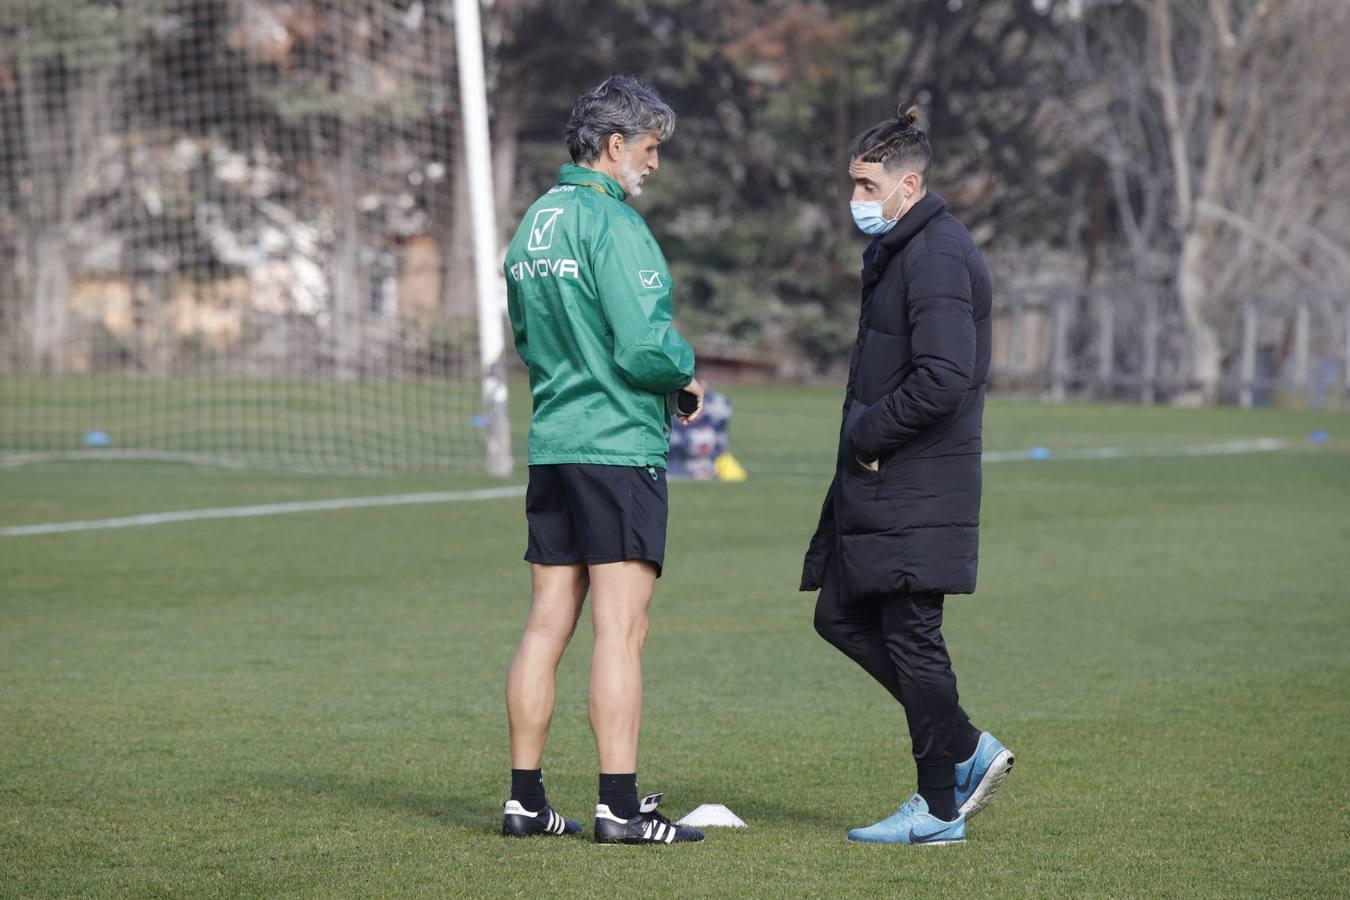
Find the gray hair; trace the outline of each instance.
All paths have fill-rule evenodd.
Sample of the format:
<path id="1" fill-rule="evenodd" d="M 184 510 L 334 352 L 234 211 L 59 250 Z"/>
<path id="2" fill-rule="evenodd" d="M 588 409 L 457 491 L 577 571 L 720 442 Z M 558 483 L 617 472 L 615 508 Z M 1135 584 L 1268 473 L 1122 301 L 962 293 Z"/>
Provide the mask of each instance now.
<path id="1" fill-rule="evenodd" d="M 600 156 L 612 135 L 617 132 L 630 142 L 649 133 L 656 133 L 662 142 L 672 135 L 676 122 L 676 113 L 652 90 L 631 76 L 615 75 L 578 97 L 570 114 L 565 133 L 565 140 L 573 162 L 580 164 L 592 163 Z"/>

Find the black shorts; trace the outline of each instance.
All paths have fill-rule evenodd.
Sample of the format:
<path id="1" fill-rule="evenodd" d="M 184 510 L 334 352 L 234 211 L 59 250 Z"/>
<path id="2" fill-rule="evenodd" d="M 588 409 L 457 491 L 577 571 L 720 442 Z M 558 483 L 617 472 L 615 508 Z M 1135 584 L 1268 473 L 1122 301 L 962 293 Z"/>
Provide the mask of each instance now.
<path id="1" fill-rule="evenodd" d="M 524 560 L 534 563 L 555 565 L 581 563 L 595 564 L 644 559 L 654 564 L 659 578 L 663 564 L 667 525 L 668 501 L 665 469 L 586 464 L 530 465 L 526 504 L 528 542 Z"/>

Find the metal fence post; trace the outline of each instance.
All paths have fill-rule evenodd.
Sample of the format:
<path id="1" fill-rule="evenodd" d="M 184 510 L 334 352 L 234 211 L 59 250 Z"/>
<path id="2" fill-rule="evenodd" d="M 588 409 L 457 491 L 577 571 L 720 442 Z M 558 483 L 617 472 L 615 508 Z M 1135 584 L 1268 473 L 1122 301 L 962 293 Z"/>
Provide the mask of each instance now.
<path id="1" fill-rule="evenodd" d="M 1347 301 L 1344 310 L 1344 331 L 1345 345 L 1344 349 L 1345 353 L 1344 366 L 1344 387 L 1346 398 L 1350 400 L 1350 301 Z"/>
<path id="2" fill-rule="evenodd" d="M 1156 382 L 1158 369 L 1159 303 L 1156 292 L 1149 290 L 1145 300 L 1144 351 L 1142 378 L 1141 402 L 1145 405 L 1154 405 L 1156 397 Z"/>
<path id="3" fill-rule="evenodd" d="M 1060 403 L 1066 399 L 1065 376 L 1067 345 L 1068 316 L 1066 296 L 1057 292 L 1053 296 L 1050 372 L 1050 397 L 1053 402 Z"/>
<path id="4" fill-rule="evenodd" d="M 1255 379 L 1257 335 L 1258 327 L 1257 312 L 1255 302 L 1249 298 L 1244 304 L 1243 315 L 1242 343 L 1239 380 L 1239 404 L 1241 408 L 1250 408 L 1253 404 L 1253 395 Z"/>
<path id="5" fill-rule="evenodd" d="M 1114 308 L 1113 297 L 1109 291 L 1102 291 L 1097 298 L 1098 328 L 1099 335 L 1098 376 L 1100 388 L 1104 395 L 1109 396 L 1112 388 L 1114 377 Z"/>
<path id="6" fill-rule="evenodd" d="M 1309 401 L 1310 369 L 1310 309 L 1306 298 L 1299 298 L 1296 307 L 1294 345 L 1294 388 L 1302 403 L 1306 405 Z"/>

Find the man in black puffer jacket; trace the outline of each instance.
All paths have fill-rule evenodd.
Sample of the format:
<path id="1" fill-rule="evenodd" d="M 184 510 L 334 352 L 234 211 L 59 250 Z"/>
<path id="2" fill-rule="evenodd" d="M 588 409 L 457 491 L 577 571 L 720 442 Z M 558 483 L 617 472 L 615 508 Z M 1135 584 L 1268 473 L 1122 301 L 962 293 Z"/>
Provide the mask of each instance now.
<path id="1" fill-rule="evenodd" d="M 955 678 L 941 630 L 944 596 L 975 591 L 981 487 L 981 423 L 990 358 L 991 283 L 989 273 L 968 231 L 926 185 L 932 151 L 913 108 L 858 135 L 849 149 L 855 223 L 874 238 L 863 256 L 861 314 L 849 370 L 836 468 L 804 565 L 801 590 L 820 590 L 814 622 L 819 633 L 879 681 L 904 706 L 918 772 L 918 791 L 893 815 L 872 826 L 848 832 L 851 840 L 912 844 L 964 841 L 966 818 L 983 808 L 1012 766 L 1013 755 L 991 735 L 974 727 L 959 706 Z"/>

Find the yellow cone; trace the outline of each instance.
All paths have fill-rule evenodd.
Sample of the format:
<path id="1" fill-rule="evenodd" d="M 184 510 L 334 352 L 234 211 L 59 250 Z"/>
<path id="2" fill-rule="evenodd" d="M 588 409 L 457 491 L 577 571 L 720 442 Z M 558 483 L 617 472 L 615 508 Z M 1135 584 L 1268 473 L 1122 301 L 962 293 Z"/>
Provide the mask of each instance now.
<path id="1" fill-rule="evenodd" d="M 715 464 L 718 479 L 725 481 L 745 481 L 749 474 L 730 452 L 726 452 L 717 457 Z"/>

